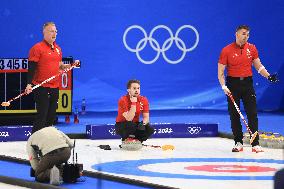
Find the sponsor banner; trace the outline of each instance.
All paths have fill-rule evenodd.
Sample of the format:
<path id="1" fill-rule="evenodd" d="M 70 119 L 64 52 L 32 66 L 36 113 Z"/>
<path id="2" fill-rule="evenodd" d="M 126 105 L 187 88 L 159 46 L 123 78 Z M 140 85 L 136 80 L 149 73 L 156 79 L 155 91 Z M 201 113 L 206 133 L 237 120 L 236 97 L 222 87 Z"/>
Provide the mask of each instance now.
<path id="1" fill-rule="evenodd" d="M 87 138 L 92 139 L 117 139 L 121 138 L 115 133 L 115 128 L 114 124 L 107 124 L 105 125 L 87 125 L 86 128 L 86 132 Z"/>
<path id="2" fill-rule="evenodd" d="M 176 124 L 168 123 L 155 123 L 150 125 L 155 129 L 153 136 L 152 134 L 152 138 L 185 138 L 206 137 L 216 137 L 218 134 L 218 124 L 209 124 L 187 123 L 174 123 Z M 86 128 L 86 134 L 88 138 L 93 139 L 118 139 L 121 137 L 115 133 L 115 128 L 114 124 L 107 124 L 105 125 L 87 125 Z"/>
<path id="3" fill-rule="evenodd" d="M 32 126 L 1 126 L 0 129 L 0 140 L 1 142 L 14 141 L 26 141 L 31 134 L 32 130 Z"/>

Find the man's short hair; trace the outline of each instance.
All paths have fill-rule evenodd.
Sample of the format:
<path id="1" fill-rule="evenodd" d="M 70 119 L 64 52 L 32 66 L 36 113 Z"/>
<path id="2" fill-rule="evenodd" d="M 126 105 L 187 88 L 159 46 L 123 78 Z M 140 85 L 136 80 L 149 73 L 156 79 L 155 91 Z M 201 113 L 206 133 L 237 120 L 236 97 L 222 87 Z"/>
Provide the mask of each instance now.
<path id="1" fill-rule="evenodd" d="M 127 83 L 127 89 L 130 89 L 132 83 L 136 83 L 140 85 L 140 81 L 136 79 L 131 79 L 133 80 L 129 80 Z"/>
<path id="2" fill-rule="evenodd" d="M 45 23 L 44 22 L 43 29 L 44 30 L 47 26 L 51 25 L 55 25 L 55 23 L 50 21 Z"/>
<path id="3" fill-rule="evenodd" d="M 244 29 L 248 31 L 250 31 L 250 29 L 248 25 L 240 25 L 236 28 L 236 32 L 237 32 L 242 29 Z"/>

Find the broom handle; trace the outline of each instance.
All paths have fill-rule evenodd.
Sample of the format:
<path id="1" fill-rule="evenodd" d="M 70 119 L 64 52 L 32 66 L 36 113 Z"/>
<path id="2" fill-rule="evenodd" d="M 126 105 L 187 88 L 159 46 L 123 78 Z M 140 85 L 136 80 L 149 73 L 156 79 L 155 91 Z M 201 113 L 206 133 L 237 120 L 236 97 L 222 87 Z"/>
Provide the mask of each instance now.
<path id="1" fill-rule="evenodd" d="M 252 135 L 252 132 L 249 127 L 248 124 L 245 119 L 240 110 L 233 97 L 231 93 L 227 95 L 229 96 L 229 97 L 233 103 L 236 109 L 245 125 L 250 135 Z"/>

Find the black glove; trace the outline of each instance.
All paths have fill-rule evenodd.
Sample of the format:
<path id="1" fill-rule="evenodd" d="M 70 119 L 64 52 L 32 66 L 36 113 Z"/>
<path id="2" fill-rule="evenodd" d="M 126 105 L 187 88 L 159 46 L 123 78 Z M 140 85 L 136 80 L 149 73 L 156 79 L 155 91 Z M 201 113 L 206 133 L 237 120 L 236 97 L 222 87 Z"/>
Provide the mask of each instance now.
<path id="1" fill-rule="evenodd" d="M 277 74 L 276 73 L 268 76 L 268 80 L 271 82 L 278 82 L 279 81 L 277 77 Z"/>
<path id="2" fill-rule="evenodd" d="M 138 124 L 137 129 L 143 131 L 146 129 L 145 126 L 142 121 Z"/>

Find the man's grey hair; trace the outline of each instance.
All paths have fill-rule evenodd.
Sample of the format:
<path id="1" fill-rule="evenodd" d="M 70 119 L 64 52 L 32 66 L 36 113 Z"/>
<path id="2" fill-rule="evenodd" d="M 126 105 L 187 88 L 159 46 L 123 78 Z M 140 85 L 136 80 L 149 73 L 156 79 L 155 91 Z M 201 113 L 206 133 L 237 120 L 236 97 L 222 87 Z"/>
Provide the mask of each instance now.
<path id="1" fill-rule="evenodd" d="M 44 22 L 43 29 L 44 30 L 47 26 L 51 25 L 55 25 L 55 23 L 50 21 L 45 23 Z"/>

